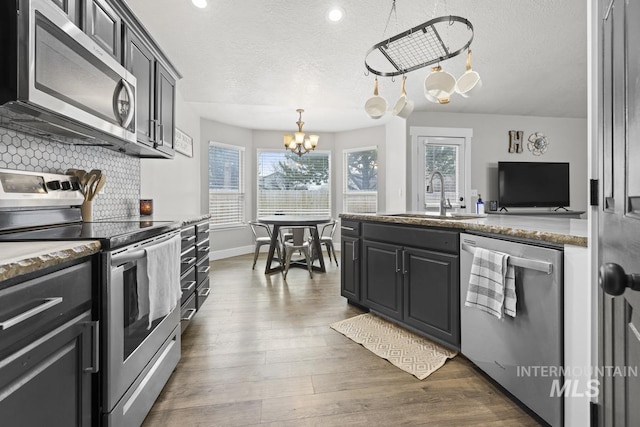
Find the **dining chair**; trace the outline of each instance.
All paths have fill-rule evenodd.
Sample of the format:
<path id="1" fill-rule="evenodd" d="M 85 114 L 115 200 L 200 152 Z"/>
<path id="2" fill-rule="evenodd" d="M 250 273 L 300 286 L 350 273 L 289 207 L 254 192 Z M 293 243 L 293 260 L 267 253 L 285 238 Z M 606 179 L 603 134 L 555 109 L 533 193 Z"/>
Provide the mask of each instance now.
<path id="1" fill-rule="evenodd" d="M 255 269 L 256 262 L 259 255 L 260 247 L 264 245 L 270 245 L 272 236 L 271 228 L 266 224 L 256 221 L 250 221 L 249 224 L 255 239 L 255 247 L 253 264 L 252 269 Z M 280 243 L 277 242 L 276 250 L 278 255 L 278 258 L 281 259 Z"/>
<path id="2" fill-rule="evenodd" d="M 284 268 L 282 272 L 285 280 L 290 266 L 292 254 L 296 251 L 301 251 L 304 255 L 308 271 L 311 278 L 313 278 L 312 271 L 312 266 L 311 247 L 307 231 L 308 227 L 299 226 L 289 227 L 289 231 L 291 234 L 291 240 L 285 240 L 285 232 L 280 233 L 284 259 L 285 259 Z"/>
<path id="3" fill-rule="evenodd" d="M 331 262 L 332 254 L 337 267 L 338 266 L 338 262 L 333 242 L 333 237 L 335 233 L 337 226 L 337 222 L 334 218 L 330 222 L 322 226 L 321 232 L 319 234 L 320 242 L 320 246 L 325 245 L 329 258 L 329 262 Z M 328 234 L 324 234 L 326 230 L 329 230 Z"/>

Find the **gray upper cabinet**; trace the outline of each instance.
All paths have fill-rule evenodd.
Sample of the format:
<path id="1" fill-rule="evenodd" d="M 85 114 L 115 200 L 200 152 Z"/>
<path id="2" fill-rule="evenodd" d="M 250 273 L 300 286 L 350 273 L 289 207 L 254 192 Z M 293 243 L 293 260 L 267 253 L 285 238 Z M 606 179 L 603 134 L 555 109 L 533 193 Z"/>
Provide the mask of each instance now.
<path id="1" fill-rule="evenodd" d="M 124 65 L 137 79 L 137 108 L 136 129 L 138 142 L 151 146 L 168 156 L 173 156 L 174 152 L 175 102 L 175 79 L 154 54 L 148 43 L 131 28 L 125 26 L 125 46 Z"/>
<path id="2" fill-rule="evenodd" d="M 56 5 L 57 5 L 74 24 L 82 29 L 81 9 L 80 4 L 80 0 L 50 0 Z"/>
<path id="3" fill-rule="evenodd" d="M 85 18 L 85 31 L 96 43 L 117 60 L 120 62 L 121 58 L 122 21 L 119 15 L 103 0 L 87 0 L 85 4 L 86 5 Z"/>
<path id="4" fill-rule="evenodd" d="M 173 156 L 174 151 L 175 101 L 175 81 L 166 69 L 158 63 L 156 66 L 156 92 L 157 96 L 156 107 L 156 118 L 158 121 L 159 134 L 156 140 L 156 149 Z"/>
<path id="5" fill-rule="evenodd" d="M 151 51 L 139 37 L 134 34 L 130 29 L 125 30 L 125 55 L 124 66 L 137 78 L 137 118 L 135 122 L 137 138 L 138 142 L 154 147 L 154 141 L 156 132 L 155 109 L 155 58 Z"/>

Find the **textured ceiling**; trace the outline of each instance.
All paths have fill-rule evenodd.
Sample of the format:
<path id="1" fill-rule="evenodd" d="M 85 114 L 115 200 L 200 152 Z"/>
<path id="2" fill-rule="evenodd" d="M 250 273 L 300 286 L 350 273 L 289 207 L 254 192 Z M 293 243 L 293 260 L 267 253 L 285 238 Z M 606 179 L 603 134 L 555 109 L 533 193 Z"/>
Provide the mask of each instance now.
<path id="1" fill-rule="evenodd" d="M 296 108 L 304 108 L 305 131 L 333 132 L 380 125 L 391 117 L 390 110 L 379 120 L 370 119 L 363 110 L 364 103 L 373 93 L 373 75 L 365 76 L 364 58 L 368 49 L 382 40 L 440 15 L 460 15 L 470 20 L 474 27 L 473 68 L 482 76 L 482 90 L 471 98 L 453 95 L 449 105 L 431 104 L 424 96 L 424 79 L 429 73 L 429 67 L 407 73 L 407 95 L 415 104 L 415 111 L 430 111 L 570 117 L 586 117 L 587 97 L 587 0 L 428 0 L 397 0 L 397 21 L 393 16 L 385 33 L 392 0 L 210 0 L 206 10 L 195 9 L 189 0 L 126 0 L 184 77 L 179 84 L 182 96 L 202 117 L 252 129 L 293 130 L 297 117 Z M 380 93 L 392 108 L 400 94 L 400 79 L 380 78 Z M 441 63 L 443 68 L 458 78 L 464 71 L 464 54 Z M 330 23 L 324 17 L 332 4 L 344 8 L 345 16 L 340 23 Z"/>

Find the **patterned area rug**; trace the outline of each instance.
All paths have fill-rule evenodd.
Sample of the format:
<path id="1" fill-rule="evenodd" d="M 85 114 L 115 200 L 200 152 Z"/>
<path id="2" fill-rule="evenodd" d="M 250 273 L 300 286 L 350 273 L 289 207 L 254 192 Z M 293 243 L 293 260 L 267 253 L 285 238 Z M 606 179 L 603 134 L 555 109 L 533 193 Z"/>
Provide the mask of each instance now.
<path id="1" fill-rule="evenodd" d="M 447 359 L 455 357 L 457 353 L 449 350 L 420 336 L 372 314 L 367 313 L 331 324 L 331 328 L 360 344 L 378 356 L 386 359 L 394 365 L 422 380 L 445 364 Z"/>

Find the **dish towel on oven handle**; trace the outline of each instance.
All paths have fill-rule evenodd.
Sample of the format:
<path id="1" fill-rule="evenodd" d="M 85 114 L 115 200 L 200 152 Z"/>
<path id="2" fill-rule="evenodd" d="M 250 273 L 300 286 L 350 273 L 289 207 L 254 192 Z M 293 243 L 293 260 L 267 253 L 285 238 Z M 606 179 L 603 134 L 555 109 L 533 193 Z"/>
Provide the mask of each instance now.
<path id="1" fill-rule="evenodd" d="M 467 307 L 473 307 L 491 314 L 502 320 L 504 313 L 512 317 L 516 316 L 515 268 L 507 262 L 510 255 L 482 248 L 475 248 L 465 305 Z"/>
<path id="2" fill-rule="evenodd" d="M 148 313 L 148 328 L 152 326 L 153 321 L 170 313 L 177 305 L 181 299 L 180 270 L 180 257 L 181 243 L 180 236 L 176 235 L 170 239 L 145 249 L 146 256 L 138 262 L 138 270 L 137 274 L 138 288 L 139 314 L 140 318 Z"/>

